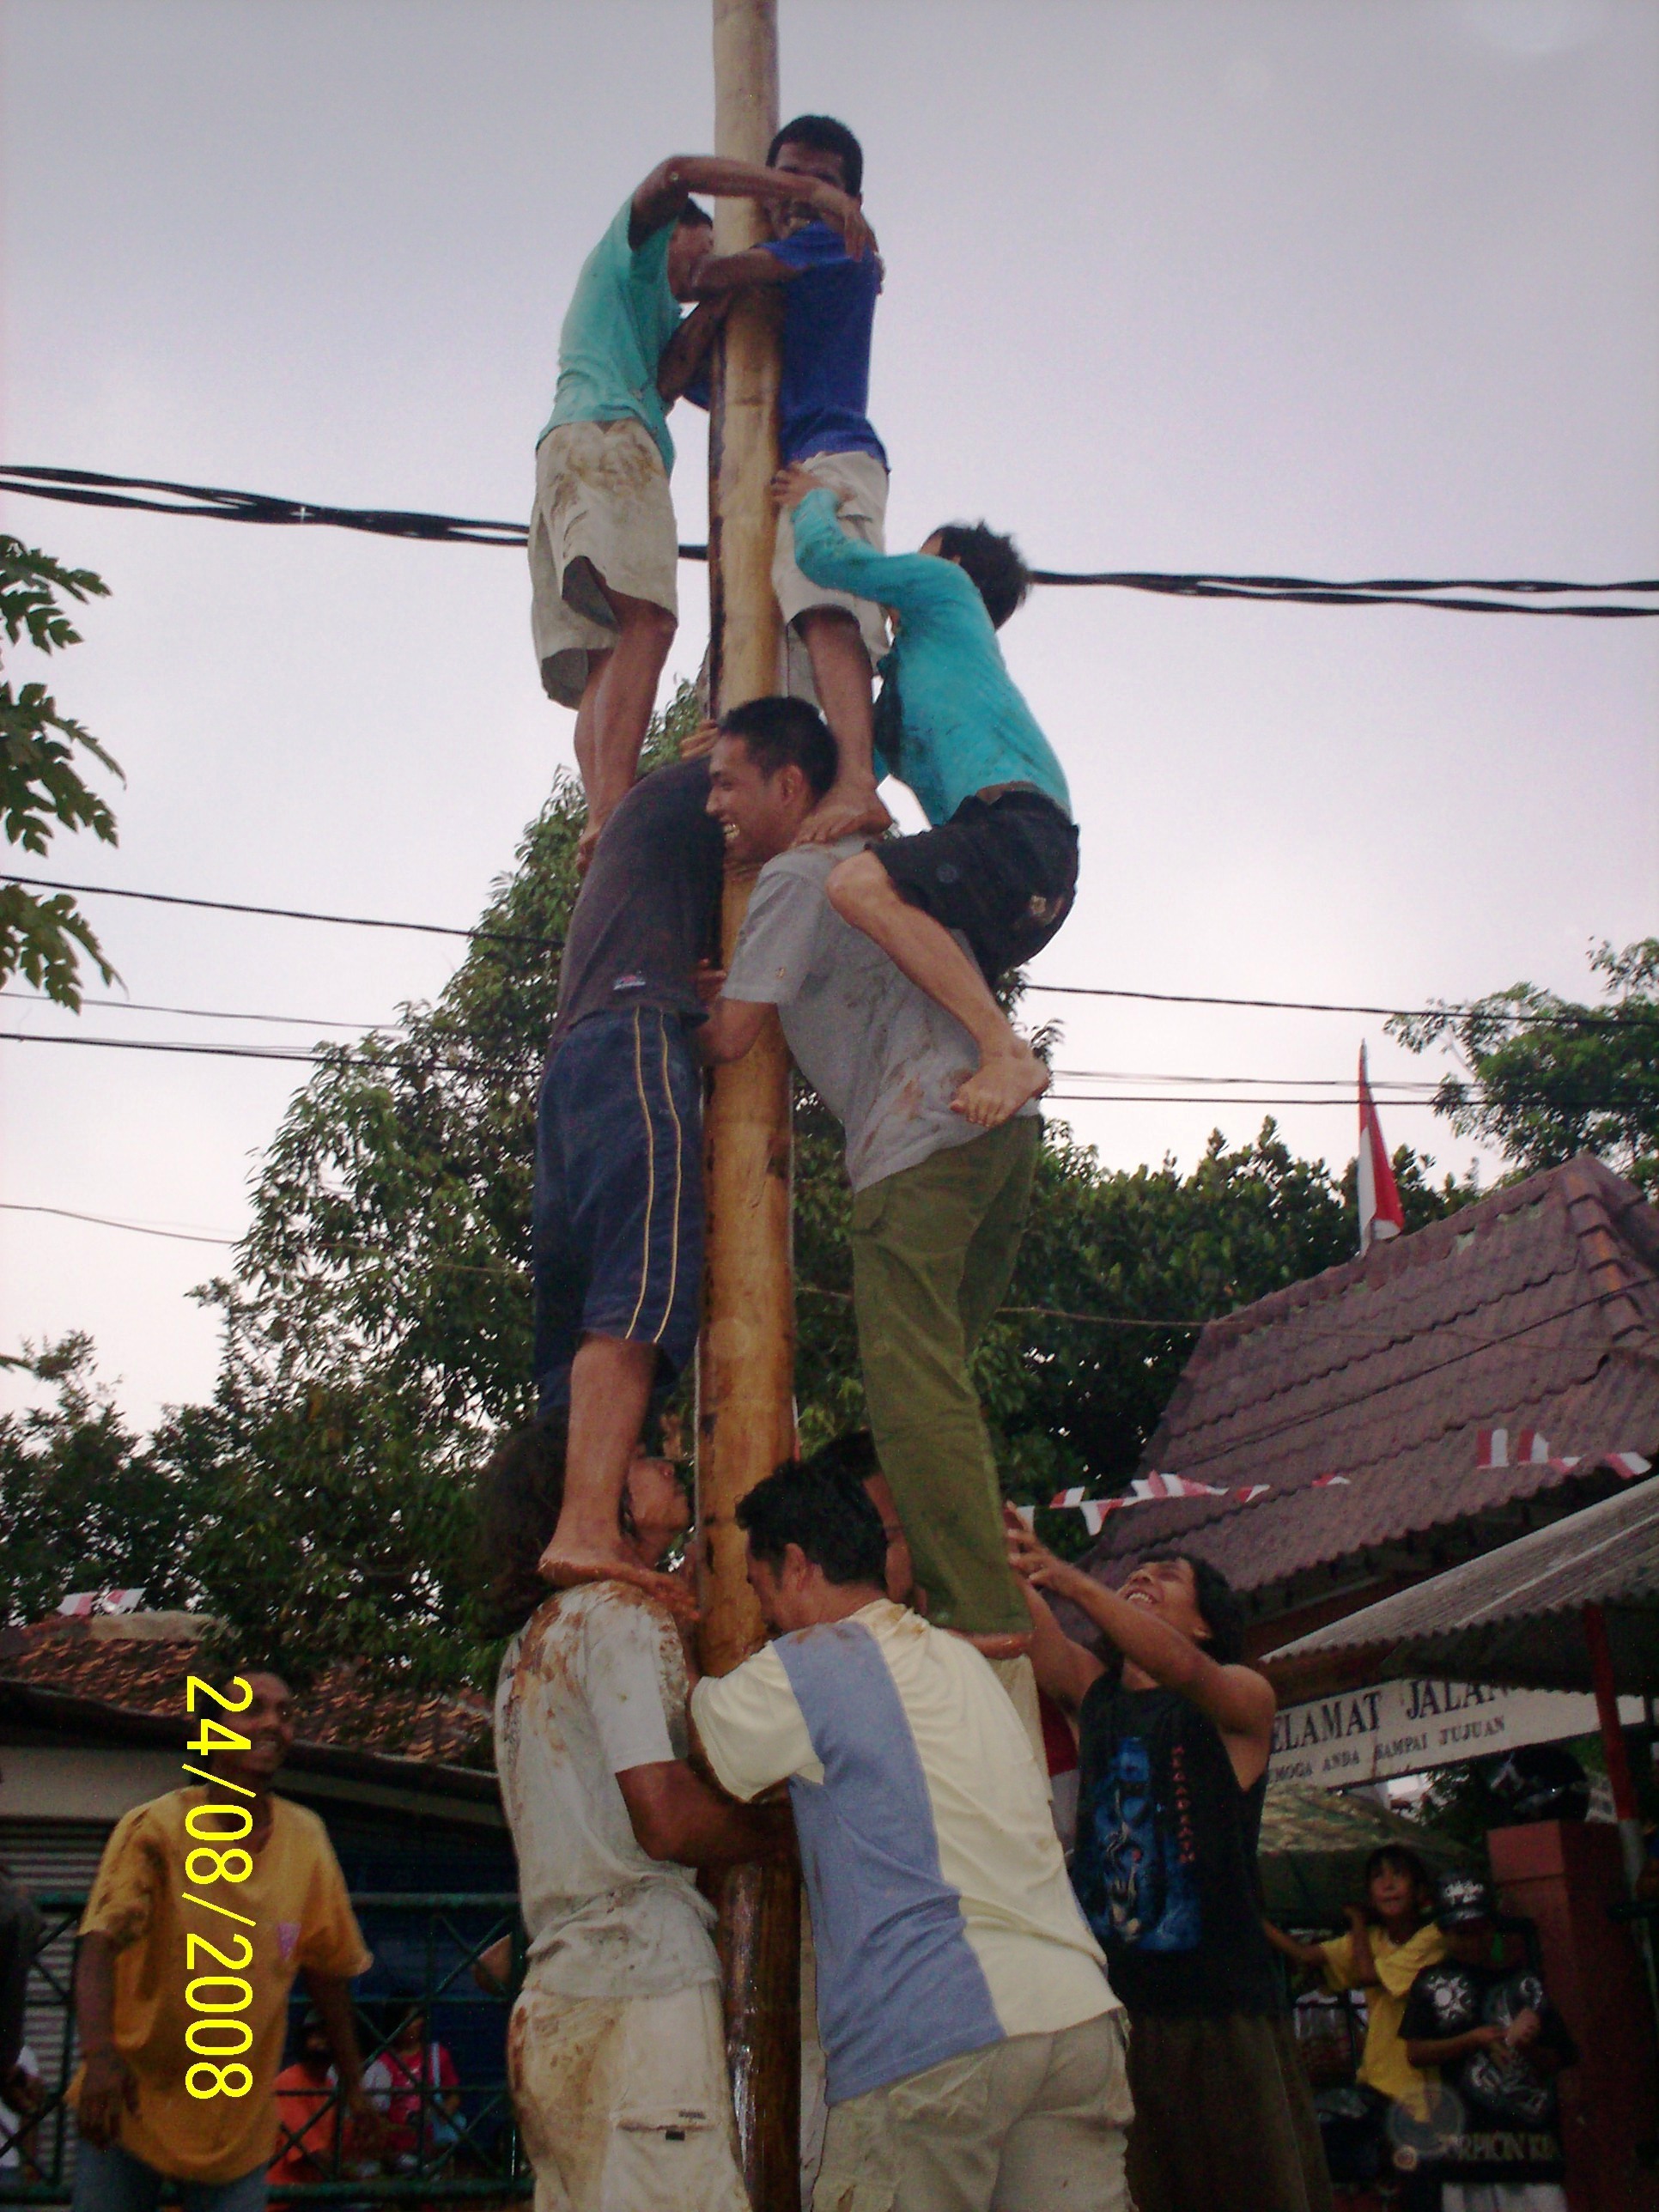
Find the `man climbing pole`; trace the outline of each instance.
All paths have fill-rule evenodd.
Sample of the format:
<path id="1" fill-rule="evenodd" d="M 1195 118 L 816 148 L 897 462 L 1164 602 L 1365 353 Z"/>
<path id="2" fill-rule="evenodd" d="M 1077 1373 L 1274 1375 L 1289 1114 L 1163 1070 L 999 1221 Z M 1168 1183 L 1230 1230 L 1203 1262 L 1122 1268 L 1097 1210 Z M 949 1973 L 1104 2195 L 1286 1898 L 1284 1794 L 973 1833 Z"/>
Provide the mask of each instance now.
<path id="1" fill-rule="evenodd" d="M 927 831 L 846 856 L 829 882 L 829 896 L 840 915 L 866 933 L 973 1038 L 981 1063 L 957 1090 L 954 1109 L 981 1127 L 994 1127 L 1048 1086 L 1048 1069 L 1009 1024 L 989 987 L 1047 945 L 1068 915 L 1075 896 L 1079 844 L 1065 776 L 1049 744 L 1008 673 L 994 634 L 1024 601 L 1030 577 L 1011 540 L 981 526 L 944 525 L 913 556 L 884 556 L 841 526 L 833 494 L 799 466 L 781 471 L 775 488 L 804 571 L 822 584 L 874 597 L 893 611 L 898 624 L 876 716 L 877 767 L 910 786 L 932 825 Z M 951 933 L 965 937 L 971 959 Z"/>
<path id="2" fill-rule="evenodd" d="M 703 155 L 681 155 L 661 162 L 629 198 L 584 264 L 562 325 L 556 404 L 538 444 L 536 491 L 529 535 L 534 647 L 545 690 L 557 703 L 576 709 L 574 748 L 590 812 L 584 854 L 632 783 L 663 666 L 678 624 L 678 535 L 668 480 L 675 453 L 665 412 L 693 374 L 723 315 L 725 303 L 711 303 L 683 321 L 680 310 L 713 244 L 709 220 L 690 193 L 805 205 L 855 261 L 872 244 L 855 198 L 829 179 Z"/>
<path id="3" fill-rule="evenodd" d="M 889 477 L 886 453 L 867 416 L 872 325 L 883 273 L 874 252 L 861 252 L 814 208 L 805 189 L 798 201 L 769 204 L 773 237 L 742 252 L 712 257 L 701 264 L 692 290 L 696 298 L 717 305 L 739 287 L 781 287 L 783 301 L 778 427 L 781 459 L 802 465 L 840 501 L 844 526 L 876 551 L 882 550 Z M 879 833 L 890 824 L 878 795 L 872 759 L 872 671 L 887 648 L 882 611 L 869 599 L 807 577 L 797 565 L 787 531 L 778 532 L 772 565 L 772 586 L 786 629 L 787 691 L 806 695 L 798 659 L 804 647 L 816 699 L 827 718 L 839 751 L 836 779 L 807 825 L 806 836 L 828 842 L 860 830 Z M 852 131 L 832 117 L 810 114 L 795 118 L 775 132 L 768 151 L 768 167 L 812 187 L 837 187 L 859 204 L 863 179 L 863 152 Z"/>
<path id="4" fill-rule="evenodd" d="M 934 1625 L 968 1633 L 991 1658 L 1016 1659 L 1030 1639 L 1025 1599 L 1006 1557 L 996 1462 L 969 1370 L 973 1347 L 1005 1292 L 1024 1231 L 1042 1128 L 1035 1101 L 994 1129 L 981 1130 L 951 1106 L 972 1060 L 973 1041 L 874 941 L 836 914 L 827 887 L 860 841 L 819 846 L 795 842 L 835 774 L 835 749 L 820 718 L 805 702 L 776 698 L 753 702 L 726 716 L 711 757 L 711 805 L 734 860 L 763 865 L 723 987 L 698 1042 L 715 1062 L 741 1058 L 775 1005 L 791 1050 L 806 1079 L 842 1123 L 853 1194 L 852 1249 L 860 1358 L 877 1455 L 891 1486 Z M 1036 1729 L 1035 1686 L 1024 1661 L 1025 1698 L 1029 1724 Z"/>

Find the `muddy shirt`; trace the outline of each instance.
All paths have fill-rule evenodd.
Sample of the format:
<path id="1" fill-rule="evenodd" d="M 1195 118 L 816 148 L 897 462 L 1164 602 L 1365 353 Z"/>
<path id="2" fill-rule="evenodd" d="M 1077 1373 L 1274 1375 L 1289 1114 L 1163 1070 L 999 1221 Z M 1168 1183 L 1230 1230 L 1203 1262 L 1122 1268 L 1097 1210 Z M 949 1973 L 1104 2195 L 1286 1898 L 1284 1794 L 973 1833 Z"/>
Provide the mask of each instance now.
<path id="1" fill-rule="evenodd" d="M 495 1714 L 495 1759 L 519 1863 L 521 1905 L 530 1942 L 526 1986 L 570 1996 L 611 1998 L 666 1995 L 718 1978 L 710 1905 L 699 1895 L 691 1869 L 651 1858 L 638 1844 L 616 1776 L 631 1767 L 685 1758 L 687 1680 L 679 1639 L 667 1611 L 615 1581 L 586 1585 L 549 1598 L 507 1648 L 498 1680 Z"/>
<path id="2" fill-rule="evenodd" d="M 978 1054 L 966 1030 L 906 978 L 875 942 L 840 918 L 829 902 L 824 887 L 836 863 L 864 849 L 856 837 L 833 845 L 792 848 L 769 862 L 760 873 L 731 962 L 723 994 L 733 1001 L 777 1005 L 787 1043 L 803 1074 L 844 1127 L 848 1176 L 854 1192 L 983 1133 L 951 1109 L 954 1093 L 978 1064 Z M 1034 1117 L 1040 1110 L 1032 1100 L 1021 1113 Z"/>

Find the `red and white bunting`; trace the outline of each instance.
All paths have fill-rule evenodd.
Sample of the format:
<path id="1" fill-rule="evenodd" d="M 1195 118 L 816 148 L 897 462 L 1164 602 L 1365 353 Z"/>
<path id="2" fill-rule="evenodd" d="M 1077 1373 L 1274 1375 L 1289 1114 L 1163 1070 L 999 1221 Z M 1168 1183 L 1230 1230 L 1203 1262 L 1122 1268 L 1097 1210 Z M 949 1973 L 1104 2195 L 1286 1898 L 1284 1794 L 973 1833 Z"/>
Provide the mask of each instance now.
<path id="1" fill-rule="evenodd" d="M 1582 1465 L 1606 1464 L 1613 1468 L 1629 1480 L 1649 1473 L 1651 1464 L 1641 1453 L 1627 1449 L 1566 1455 L 1555 1454 L 1541 1431 L 1500 1427 L 1477 1430 L 1475 1462 L 1478 1470 L 1499 1470 L 1527 1466 L 1545 1466 L 1558 1473 L 1568 1473 Z"/>
<path id="2" fill-rule="evenodd" d="M 143 1586 L 132 1589 L 108 1589 L 67 1595 L 57 1609 L 60 1616 L 82 1618 L 99 1613 L 122 1614 L 138 1609 L 146 1593 Z"/>
<path id="3" fill-rule="evenodd" d="M 1247 1504 L 1287 1486 L 1262 1483 L 1232 1486 L 1218 1486 L 1155 1471 L 1146 1477 L 1135 1479 L 1124 1494 L 1107 1498 L 1088 1498 L 1079 1486 L 1059 1492 L 1049 1501 L 1049 1510 L 1079 1510 L 1091 1534 L 1097 1534 L 1106 1516 L 1139 1505 L 1194 1498 L 1212 1498 Z M 1349 1478 L 1333 1474 L 1316 1478 L 1310 1487 L 1346 1486 Z M 1023 1518 L 1028 1509 L 1020 1509 Z"/>

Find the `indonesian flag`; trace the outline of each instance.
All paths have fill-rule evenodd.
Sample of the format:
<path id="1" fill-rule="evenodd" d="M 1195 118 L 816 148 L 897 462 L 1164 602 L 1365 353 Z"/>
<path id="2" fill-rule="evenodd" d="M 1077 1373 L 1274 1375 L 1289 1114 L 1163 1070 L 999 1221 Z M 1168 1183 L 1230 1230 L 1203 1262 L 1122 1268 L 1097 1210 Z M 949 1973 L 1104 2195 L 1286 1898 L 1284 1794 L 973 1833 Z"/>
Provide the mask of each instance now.
<path id="1" fill-rule="evenodd" d="M 1372 1242 L 1391 1238 L 1404 1232 L 1403 1212 L 1394 1173 L 1369 1085 L 1365 1045 L 1361 1044 L 1358 1066 L 1359 1132 L 1358 1164 L 1358 1195 L 1362 1255 Z"/>
<path id="2" fill-rule="evenodd" d="M 144 1587 L 125 1589 L 112 1589 L 68 1594 L 58 1607 L 58 1615 L 82 1618 L 88 1617 L 99 1613 L 121 1614 L 138 1609 L 146 1593 Z"/>

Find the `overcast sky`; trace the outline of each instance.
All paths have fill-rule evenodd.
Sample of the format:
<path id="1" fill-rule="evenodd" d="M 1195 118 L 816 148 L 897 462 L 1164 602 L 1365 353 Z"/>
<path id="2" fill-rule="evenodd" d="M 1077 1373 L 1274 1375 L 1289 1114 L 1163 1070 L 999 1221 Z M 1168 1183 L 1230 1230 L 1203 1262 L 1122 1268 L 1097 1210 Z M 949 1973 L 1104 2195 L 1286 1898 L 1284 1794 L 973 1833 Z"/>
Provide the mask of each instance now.
<path id="1" fill-rule="evenodd" d="M 1051 567 L 1607 579 L 1659 574 L 1659 7 L 1631 0 L 781 0 L 784 110 L 828 108 L 860 131 L 888 281 L 877 325 L 872 412 L 894 460 L 890 542 L 912 545 L 948 515 L 987 516 Z M 4 458 L 260 489 L 333 503 L 522 516 L 569 286 L 617 204 L 660 155 L 708 146 L 713 114 L 708 0 L 4 0 Z M 1066 763 L 1084 830 L 1080 903 L 1036 975 L 1052 982 L 1409 1006 L 1528 980 L 1582 994 L 1587 946 L 1659 927 L 1659 624 L 1178 602 L 1112 591 L 1045 592 L 1004 633 L 1009 659 Z M 56 686 L 125 768 L 118 853 L 60 837 L 46 872 L 82 881 L 466 924 L 570 751 L 571 719 L 539 694 L 521 554 L 57 508 L 11 499 L 4 525 L 109 581 Z M 246 1225 L 249 1177 L 295 1081 L 283 1066 L 16 1043 L 0 1046 L 0 1199 L 228 1237 Z M 211 1389 L 216 1331 L 185 1294 L 227 1256 L 213 1249 L 10 1212 L 0 1215 L 0 1349 L 86 1327 L 133 1418 Z M 441 988 L 454 955 L 443 941 L 95 902 L 89 908 L 135 1001 L 370 1023 Z M 1365 1033 L 1376 1076 L 1431 1073 L 1359 1019 L 1033 998 L 1066 1023 L 1060 1066 L 1130 1076 L 1120 1091 L 1193 1092 L 1196 1076 L 1344 1087 Z M 1122 1102 L 1056 1107 L 1112 1165 L 1196 1157 L 1212 1126 L 1247 1140 L 1261 1106 Z M 90 1007 L 79 1022 L 9 999 L 3 1027 L 46 1034 L 307 1041 L 307 1032 Z M 1291 1143 L 1340 1165 L 1354 1149 L 1352 1103 L 1277 1109 Z M 684 538 L 705 529 L 702 422 L 681 409 L 676 496 Z M 1384 1131 L 1462 1169 L 1470 1155 L 1422 1108 L 1390 1105 Z M 705 635 L 703 572 L 686 567 L 673 672 L 696 670 Z"/>

